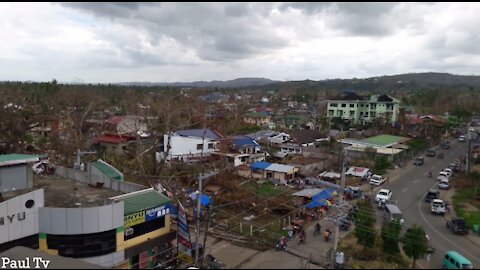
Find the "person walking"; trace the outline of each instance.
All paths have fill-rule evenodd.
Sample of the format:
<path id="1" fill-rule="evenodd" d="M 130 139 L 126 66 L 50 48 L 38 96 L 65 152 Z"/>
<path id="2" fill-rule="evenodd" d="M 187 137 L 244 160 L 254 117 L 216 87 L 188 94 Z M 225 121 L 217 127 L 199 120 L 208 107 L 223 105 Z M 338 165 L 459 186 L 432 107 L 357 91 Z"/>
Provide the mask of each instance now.
<path id="1" fill-rule="evenodd" d="M 315 227 L 314 234 L 314 236 L 316 236 L 321 233 L 321 227 L 320 222 L 318 222 Z"/>

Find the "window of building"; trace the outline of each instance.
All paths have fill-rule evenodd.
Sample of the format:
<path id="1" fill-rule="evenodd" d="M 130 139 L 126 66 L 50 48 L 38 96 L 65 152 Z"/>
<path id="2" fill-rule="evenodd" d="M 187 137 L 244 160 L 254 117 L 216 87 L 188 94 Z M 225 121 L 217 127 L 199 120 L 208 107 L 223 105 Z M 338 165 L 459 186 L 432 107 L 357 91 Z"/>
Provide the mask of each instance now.
<path id="1" fill-rule="evenodd" d="M 213 143 L 209 143 L 208 145 L 208 149 L 214 149 L 214 144 Z"/>
<path id="2" fill-rule="evenodd" d="M 336 103 L 331 103 L 330 106 L 332 107 L 336 107 L 339 105 Z"/>
<path id="3" fill-rule="evenodd" d="M 341 107 L 346 107 L 346 104 L 341 104 Z"/>
<path id="4" fill-rule="evenodd" d="M 349 104 L 349 107 L 353 108 L 354 106 L 355 108 L 355 104 Z"/>
<path id="5" fill-rule="evenodd" d="M 203 144 L 197 144 L 197 150 L 202 150 L 203 148 Z"/>
<path id="6" fill-rule="evenodd" d="M 47 244 L 49 249 L 57 249 L 60 256 L 79 258 L 93 257 L 108 254 L 116 251 L 116 230 L 107 231 L 98 233 L 74 235 L 57 235 L 47 234 Z"/>
<path id="7" fill-rule="evenodd" d="M 375 112 L 371 112 L 371 117 L 376 117 L 376 113 Z"/>
<path id="8" fill-rule="evenodd" d="M 333 116 L 334 114 L 334 110 L 329 110 L 328 115 L 329 116 Z"/>
<path id="9" fill-rule="evenodd" d="M 368 117 L 369 113 L 367 112 L 365 112 L 365 117 Z"/>
<path id="10" fill-rule="evenodd" d="M 363 116 L 364 114 L 364 112 L 360 112 L 360 116 Z"/>
<path id="11" fill-rule="evenodd" d="M 355 111 L 351 110 L 350 112 L 350 116 L 354 116 L 355 115 Z"/>

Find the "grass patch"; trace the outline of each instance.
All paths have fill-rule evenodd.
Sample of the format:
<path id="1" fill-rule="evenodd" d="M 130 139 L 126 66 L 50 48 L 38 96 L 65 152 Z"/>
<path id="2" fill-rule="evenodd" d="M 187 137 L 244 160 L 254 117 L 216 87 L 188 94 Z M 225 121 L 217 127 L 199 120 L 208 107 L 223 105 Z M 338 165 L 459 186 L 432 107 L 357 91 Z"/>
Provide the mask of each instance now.
<path id="1" fill-rule="evenodd" d="M 339 241 L 339 249 L 345 253 L 346 259 L 346 264 L 353 269 L 406 269 L 410 267 L 409 261 L 400 254 L 396 255 L 388 255 L 383 253 L 381 246 L 380 239 L 377 239 L 375 247 L 371 249 L 365 250 L 358 243 L 353 231 Z M 368 257 L 373 259 L 364 259 Z"/>
<path id="2" fill-rule="evenodd" d="M 453 201 L 454 210 L 457 215 L 465 220 L 470 228 L 475 224 L 480 224 L 480 201 L 474 199 L 477 194 L 475 194 L 476 190 L 473 188 L 466 188 L 464 189 L 459 189 L 456 194 L 452 197 Z M 467 207 L 468 204 L 471 207 Z"/>

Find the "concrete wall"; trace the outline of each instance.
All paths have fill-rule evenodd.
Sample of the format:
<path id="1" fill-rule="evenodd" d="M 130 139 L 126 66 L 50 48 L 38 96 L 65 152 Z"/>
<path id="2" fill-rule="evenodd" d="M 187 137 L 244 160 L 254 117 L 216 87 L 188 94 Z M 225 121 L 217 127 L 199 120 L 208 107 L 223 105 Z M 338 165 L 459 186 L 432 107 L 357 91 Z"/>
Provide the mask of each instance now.
<path id="1" fill-rule="evenodd" d="M 29 182 L 29 177 L 28 170 L 32 171 L 30 165 L 25 164 L 17 166 L 0 167 L 0 192 L 4 192 L 8 191 L 22 189 L 32 187 L 32 178 Z M 32 174 L 29 175 L 32 177 Z"/>
<path id="2" fill-rule="evenodd" d="M 70 235 L 87 234 L 108 231 L 123 226 L 124 212 L 124 202 L 119 202 L 117 203 L 96 207 L 82 208 L 59 208 L 43 207 L 39 209 L 39 218 L 38 220 L 39 232 L 43 233 L 59 235 Z"/>
<path id="3" fill-rule="evenodd" d="M 44 192 L 42 188 L 28 193 L 23 194 L 8 200 L 0 203 L 0 244 L 36 234 L 39 232 L 39 222 L 38 224 L 39 208 L 44 207 Z M 34 204 L 32 208 L 27 208 L 25 203 L 29 200 L 33 200 Z"/>
<path id="4" fill-rule="evenodd" d="M 96 169 L 96 171 L 92 169 L 90 175 L 86 172 L 55 165 L 55 174 L 59 176 L 64 178 L 86 183 L 96 184 L 97 181 L 105 183 L 104 186 L 105 188 L 109 188 L 113 190 L 125 193 L 128 193 L 140 190 L 146 189 L 147 187 L 139 184 L 122 181 L 113 181 L 109 179 L 106 175 L 99 174 L 99 170 L 92 166 L 88 166 Z"/>

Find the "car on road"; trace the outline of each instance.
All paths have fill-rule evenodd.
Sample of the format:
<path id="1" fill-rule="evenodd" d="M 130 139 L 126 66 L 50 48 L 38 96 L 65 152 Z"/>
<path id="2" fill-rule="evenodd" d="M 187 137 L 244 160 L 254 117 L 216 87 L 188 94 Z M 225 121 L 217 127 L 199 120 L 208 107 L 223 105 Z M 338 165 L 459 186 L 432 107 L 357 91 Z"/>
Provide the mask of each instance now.
<path id="1" fill-rule="evenodd" d="M 388 222 L 391 222 L 395 220 L 399 222 L 402 226 L 404 223 L 403 214 L 396 204 L 395 204 L 391 202 L 387 202 L 385 203 L 384 212 L 384 220 Z"/>
<path id="2" fill-rule="evenodd" d="M 446 190 L 450 188 L 449 181 L 449 179 L 447 178 L 442 178 L 444 179 L 440 179 L 438 184 L 438 188 L 441 189 L 442 189 Z"/>
<path id="3" fill-rule="evenodd" d="M 439 198 L 439 194 L 440 194 L 438 190 L 434 189 L 430 189 L 427 193 L 425 197 L 425 202 L 431 202 L 435 199 Z"/>
<path id="4" fill-rule="evenodd" d="M 441 146 L 442 149 L 446 149 L 445 150 L 450 148 L 450 147 L 449 143 L 442 143 Z"/>
<path id="5" fill-rule="evenodd" d="M 446 211 L 445 203 L 440 199 L 434 199 L 431 204 L 431 213 L 433 214 L 437 214 L 444 215 Z"/>
<path id="6" fill-rule="evenodd" d="M 465 142 L 466 138 L 465 135 L 461 135 L 460 137 L 459 135 L 458 141 L 461 142 Z"/>
<path id="7" fill-rule="evenodd" d="M 474 269 L 474 267 L 470 261 L 456 251 L 447 251 L 442 261 L 442 268 L 445 269 Z"/>
<path id="8" fill-rule="evenodd" d="M 381 189 L 377 194 L 375 198 L 375 202 L 377 202 L 377 203 L 381 201 L 385 202 L 390 200 L 392 196 L 392 191 L 391 191 L 387 189 Z"/>
<path id="9" fill-rule="evenodd" d="M 370 181 L 369 183 L 373 185 L 379 186 L 380 185 L 384 183 L 386 179 L 382 176 L 378 175 L 374 174 L 376 175 L 371 176 Z"/>
<path id="10" fill-rule="evenodd" d="M 437 180 L 441 181 L 440 180 L 445 178 L 449 178 L 449 176 L 448 172 L 442 171 L 441 171 L 438 176 L 437 179 Z"/>
<path id="11" fill-rule="evenodd" d="M 430 157 L 434 157 L 436 155 L 436 151 L 432 149 L 428 149 L 426 152 L 426 156 Z"/>
<path id="12" fill-rule="evenodd" d="M 422 157 L 417 157 L 414 162 L 414 166 L 415 165 L 419 166 L 424 164 L 424 158 Z"/>
<path id="13" fill-rule="evenodd" d="M 445 168 L 443 171 L 447 173 L 449 177 L 452 177 L 454 173 L 452 169 L 450 168 Z"/>
<path id="14" fill-rule="evenodd" d="M 447 221 L 446 225 L 453 233 L 458 234 L 468 234 L 468 228 L 464 219 L 456 218 L 451 218 L 451 219 Z"/>
<path id="15" fill-rule="evenodd" d="M 458 169 L 457 171 L 458 167 L 457 163 L 451 163 L 448 165 L 448 169 L 449 167 L 454 173 L 458 171 Z"/>

